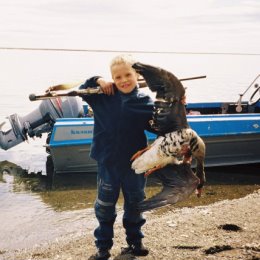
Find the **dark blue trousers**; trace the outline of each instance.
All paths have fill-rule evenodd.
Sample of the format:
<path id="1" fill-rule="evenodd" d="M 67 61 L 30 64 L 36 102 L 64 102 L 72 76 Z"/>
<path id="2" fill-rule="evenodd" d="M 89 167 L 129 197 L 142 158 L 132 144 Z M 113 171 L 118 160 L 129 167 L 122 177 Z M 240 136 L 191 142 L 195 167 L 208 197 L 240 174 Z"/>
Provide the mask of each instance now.
<path id="1" fill-rule="evenodd" d="M 113 239 L 114 235 L 113 226 L 117 215 L 116 210 L 116 204 L 118 200 L 120 189 L 122 189 L 122 193 L 124 197 L 124 205 L 123 224 L 126 234 L 126 240 L 129 245 L 133 245 L 140 244 L 142 239 L 144 236 L 141 230 L 142 225 L 146 222 L 141 213 L 135 210 L 136 204 L 145 198 L 144 187 L 145 189 L 146 180 L 142 174 L 137 174 L 128 166 L 98 164 L 97 185 L 97 196 L 95 204 L 95 212 L 99 225 L 94 232 L 96 248 L 101 248 L 110 249 L 113 245 Z"/>

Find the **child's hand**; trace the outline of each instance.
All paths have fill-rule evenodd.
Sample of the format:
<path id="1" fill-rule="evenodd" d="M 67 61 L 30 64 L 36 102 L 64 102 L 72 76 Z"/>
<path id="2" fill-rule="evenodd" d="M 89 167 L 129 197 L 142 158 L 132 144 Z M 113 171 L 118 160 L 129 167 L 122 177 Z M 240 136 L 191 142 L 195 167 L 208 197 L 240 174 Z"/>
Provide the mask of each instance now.
<path id="1" fill-rule="evenodd" d="M 99 78 L 97 81 L 97 82 L 100 86 L 104 94 L 109 95 L 114 95 L 114 84 L 113 82 L 109 82 L 103 79 L 104 78 Z"/>

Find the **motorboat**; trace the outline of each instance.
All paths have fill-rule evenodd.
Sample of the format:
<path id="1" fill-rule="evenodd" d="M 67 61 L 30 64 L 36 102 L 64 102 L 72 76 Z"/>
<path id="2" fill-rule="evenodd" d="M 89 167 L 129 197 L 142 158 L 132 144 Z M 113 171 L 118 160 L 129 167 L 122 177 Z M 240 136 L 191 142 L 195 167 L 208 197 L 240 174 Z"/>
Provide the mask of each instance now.
<path id="1" fill-rule="evenodd" d="M 94 119 L 89 112 L 89 106 L 79 103 L 77 97 L 67 94 L 65 95 L 45 96 L 37 109 L 28 115 L 23 117 L 16 114 L 9 116 L 11 128 L 7 131 L 0 131 L 0 148 L 7 150 L 31 137 L 41 137 L 42 133 L 48 133 L 48 137 L 46 141 L 46 150 L 49 155 L 47 161 L 47 173 L 53 171 L 56 173 L 91 172 L 96 171 L 97 166 L 95 161 L 89 157 L 93 134 Z M 259 74 L 242 95 L 241 93 L 237 101 L 227 102 L 212 102 L 188 103 L 186 107 L 188 123 L 202 138 L 206 145 L 205 167 L 243 164 L 260 163 L 260 88 L 259 84 L 260 76 Z M 254 88 L 251 96 L 248 101 L 243 101 L 244 94 L 251 88 Z M 156 135 L 148 132 L 145 132 L 150 143 L 155 140 Z M 90 94 L 100 94 L 100 89 L 95 92 Z M 35 96 L 30 96 L 30 99 L 35 99 Z"/>

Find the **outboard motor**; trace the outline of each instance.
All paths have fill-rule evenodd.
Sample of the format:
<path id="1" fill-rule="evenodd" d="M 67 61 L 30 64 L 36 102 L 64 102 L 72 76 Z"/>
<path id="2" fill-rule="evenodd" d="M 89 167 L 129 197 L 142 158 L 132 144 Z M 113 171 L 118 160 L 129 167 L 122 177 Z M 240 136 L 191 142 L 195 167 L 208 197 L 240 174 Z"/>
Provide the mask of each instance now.
<path id="1" fill-rule="evenodd" d="M 78 97 L 60 97 L 56 98 L 43 100 L 40 104 L 39 107 L 27 115 L 22 117 L 17 114 L 10 115 L 8 118 L 12 127 L 5 132 L 1 130 L 5 122 L 0 125 L 0 148 L 7 150 L 15 146 L 24 141 L 28 140 L 28 136 L 31 137 L 41 137 L 42 133 L 46 133 L 51 131 L 55 122 L 57 118 L 75 118 L 83 116 L 83 109 L 81 101 Z"/>

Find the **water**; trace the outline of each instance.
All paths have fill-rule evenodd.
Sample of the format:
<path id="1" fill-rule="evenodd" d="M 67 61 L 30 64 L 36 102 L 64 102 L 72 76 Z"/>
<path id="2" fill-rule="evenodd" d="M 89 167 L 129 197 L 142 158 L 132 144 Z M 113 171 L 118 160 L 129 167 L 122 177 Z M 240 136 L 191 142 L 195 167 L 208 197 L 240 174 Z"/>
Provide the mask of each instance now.
<path id="1" fill-rule="evenodd" d="M 95 223 L 92 208 L 95 195 L 95 174 L 91 175 L 64 176 L 56 177 L 51 184 L 45 175 L 46 153 L 44 147 L 46 134 L 41 139 L 29 140 L 29 144 L 23 143 L 16 146 L 7 151 L 0 150 L 0 223 L 1 227 L 0 238 L 0 250 L 24 247 L 54 239 L 62 235 L 92 230 Z M 0 67 L 1 71 L 0 84 L 1 88 L 0 105 L 0 123 L 5 121 L 6 116 L 16 113 L 22 116 L 29 113 L 38 106 L 40 102 L 30 102 L 28 98 L 30 93 L 42 94 L 47 87 L 61 83 L 81 81 L 93 75 L 102 75 L 110 79 L 108 64 L 115 53 L 65 52 L 29 51 L 8 51 L 0 50 Z M 150 54 L 137 54 L 136 56 L 140 61 L 160 66 L 173 72 L 177 77 L 181 78 L 206 75 L 206 79 L 183 82 L 187 88 L 187 102 L 214 101 L 237 101 L 239 93 L 243 93 L 247 87 L 259 73 L 259 56 L 218 55 Z M 217 199 L 230 197 L 235 194 L 241 196 L 257 188 L 254 184 L 259 185 L 259 179 L 257 175 L 259 165 L 248 171 L 257 174 L 251 178 L 243 175 L 239 179 L 247 189 L 239 189 L 240 185 L 225 186 L 225 182 L 214 181 L 215 172 L 207 182 L 215 186 L 211 189 L 208 185 L 208 193 L 204 198 L 207 204 Z M 152 181 L 147 191 L 150 195 L 159 189 Z M 217 176 L 221 176 L 221 170 Z M 214 196 L 215 192 L 219 196 Z"/>
<path id="2" fill-rule="evenodd" d="M 16 174 L 11 175 L 7 173 L 3 173 L 2 175 L 3 180 L 0 184 L 0 195 L 1 199 L 0 206 L 1 210 L 0 223 L 1 228 L 0 237 L 0 246 L 1 250 L 16 249 L 26 247 L 56 239 L 56 238 L 65 234 L 69 234 L 77 230 L 79 233 L 85 231 L 91 231 L 93 226 L 95 223 L 95 218 L 90 217 L 92 212 L 84 210 L 58 212 L 54 210 L 52 206 L 44 202 L 40 193 L 31 192 L 29 184 L 20 179 L 21 182 L 17 182 L 17 178 Z M 85 221 L 89 218 L 88 222 Z"/>

